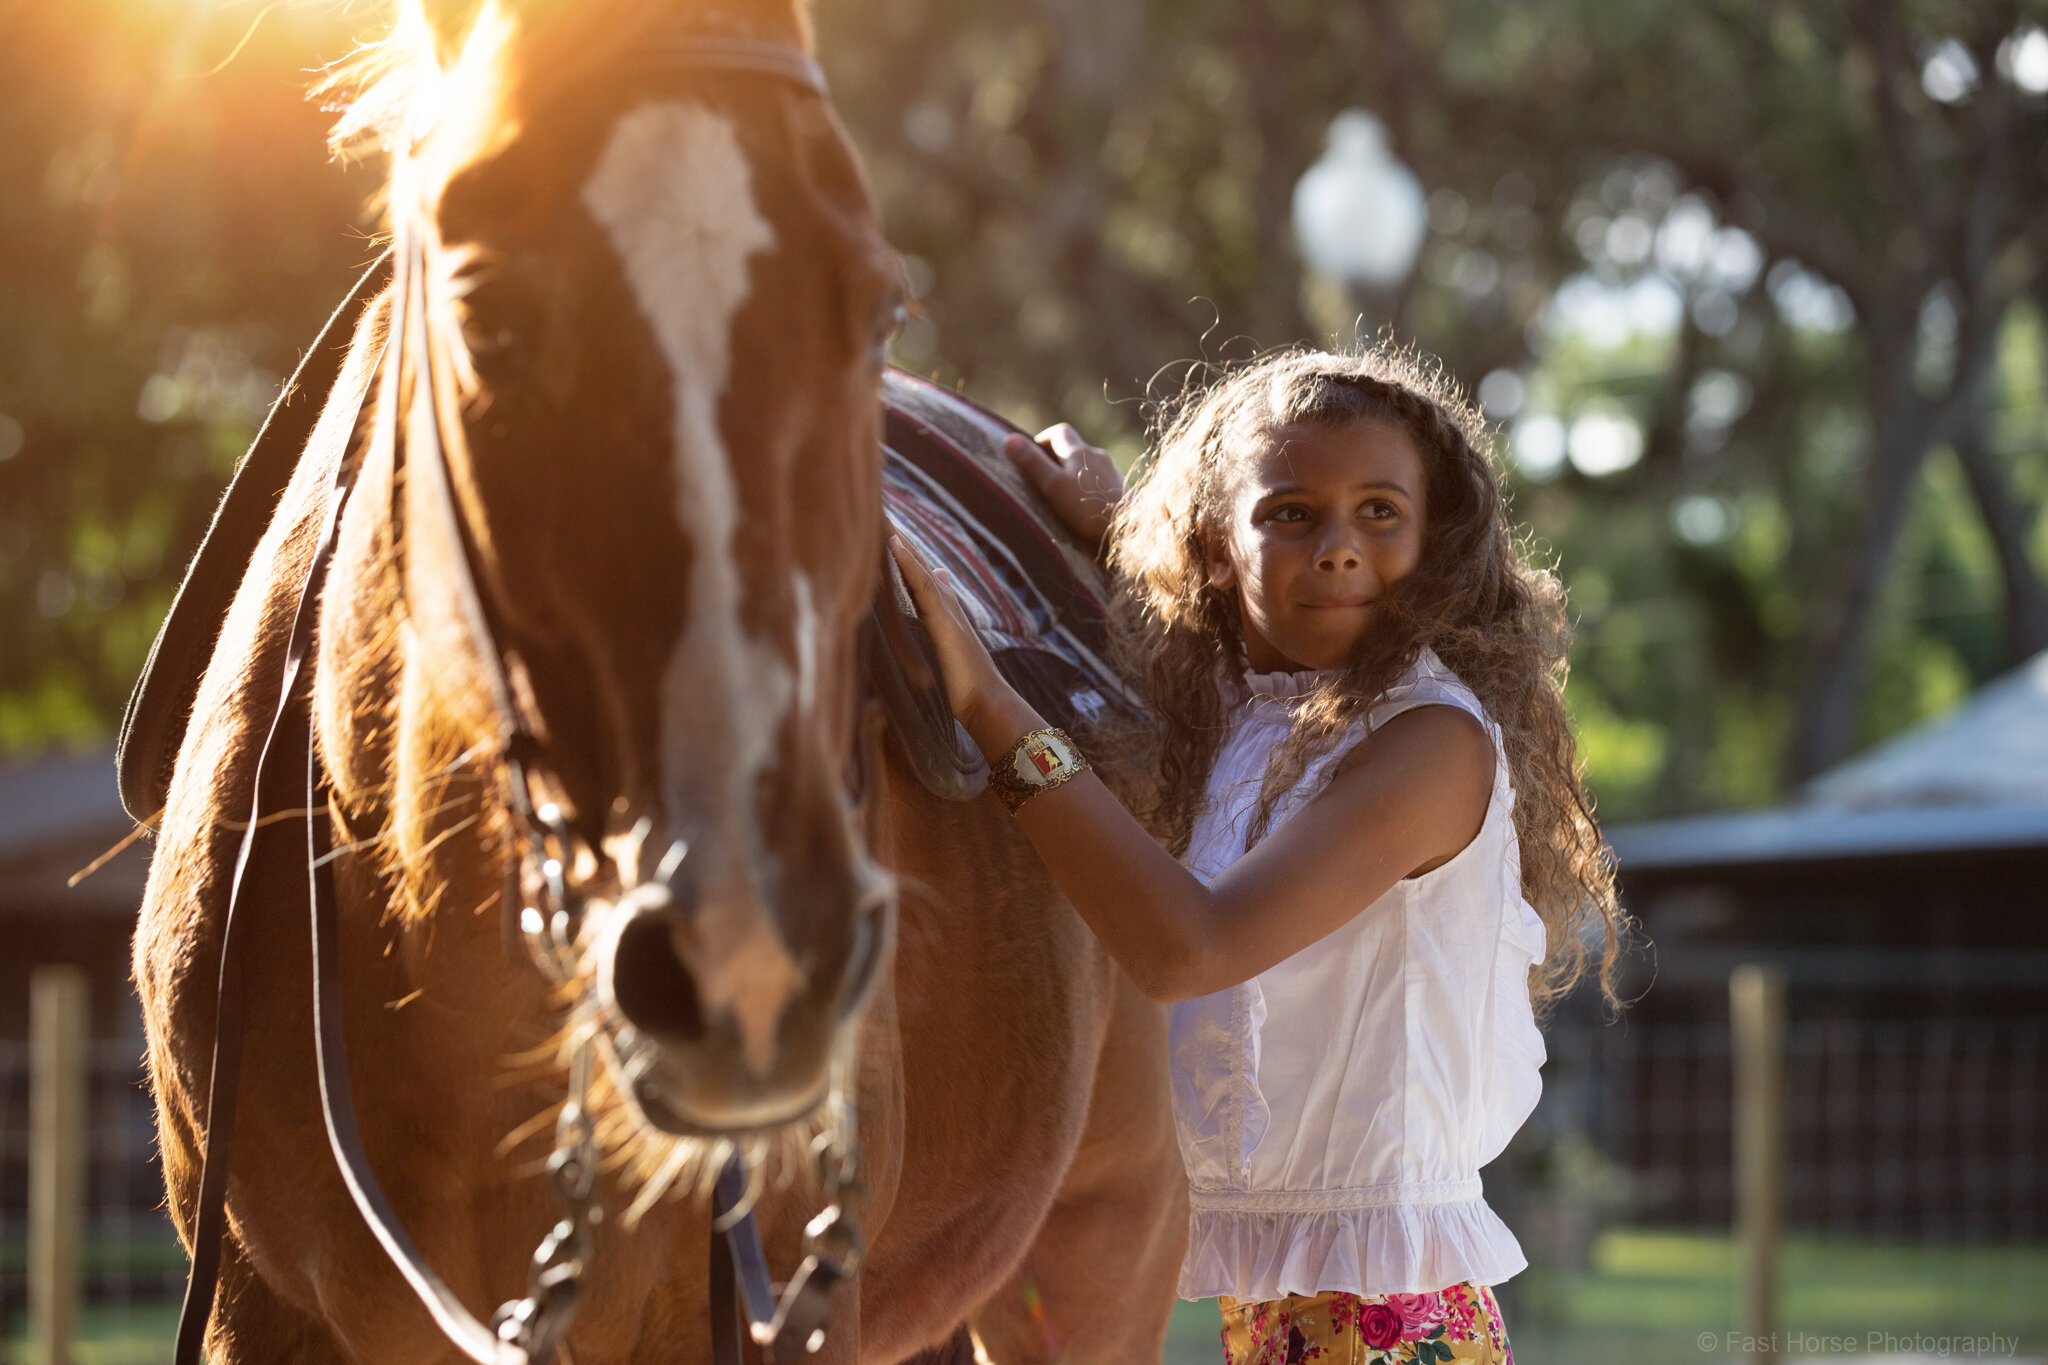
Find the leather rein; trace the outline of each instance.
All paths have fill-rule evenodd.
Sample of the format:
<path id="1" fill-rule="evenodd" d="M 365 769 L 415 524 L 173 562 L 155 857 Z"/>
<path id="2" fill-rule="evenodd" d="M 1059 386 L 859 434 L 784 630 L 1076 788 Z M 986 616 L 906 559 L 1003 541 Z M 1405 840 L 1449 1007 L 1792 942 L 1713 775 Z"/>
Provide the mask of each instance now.
<path id="1" fill-rule="evenodd" d="M 598 1157 L 587 1097 L 594 1057 L 588 1035 L 571 1052 L 570 1083 L 547 1173 L 562 1213 L 533 1253 L 526 1295 L 501 1306 L 487 1325 L 471 1313 L 428 1264 L 399 1221 L 366 1158 L 350 1091 L 337 972 L 339 934 L 325 773 L 311 724 L 309 658 L 320 597 L 360 461 L 342 452 L 288 638 L 282 679 L 255 766 L 251 817 L 238 848 L 223 927 L 215 1028 L 190 1269 L 174 1351 L 176 1365 L 199 1365 L 218 1285 L 243 1042 L 245 909 L 260 832 L 292 807 L 302 808 L 311 934 L 316 1055 L 323 1121 L 343 1180 L 371 1233 L 448 1340 L 478 1365 L 544 1365 L 564 1357 L 591 1250 Z M 529 776 L 542 770 L 542 746 L 525 721 L 478 587 L 472 540 L 456 504 L 443 436 L 447 397 L 427 324 L 425 244 L 412 215 L 400 213 L 391 252 L 390 324 L 377 372 L 378 404 L 369 450 L 388 448 L 427 508 L 435 534 L 449 537 L 454 580 L 446 586 L 477 657 L 501 727 L 493 739 L 517 846 L 505 900 L 507 945 L 525 954 L 556 987 L 574 978 L 572 946 L 582 906 L 566 874 L 576 839 L 558 806 L 534 799 Z M 850 1097 L 814 1145 L 828 1206 L 806 1228 L 803 1262 L 779 1294 L 771 1281 L 752 1211 L 749 1170 L 736 1145 L 719 1176 L 712 1201 L 711 1332 L 715 1365 L 740 1365 L 742 1331 L 781 1365 L 822 1347 L 832 1287 L 856 1272 L 864 1243 L 848 1204 L 860 1188 Z M 823 99 L 825 78 L 812 57 L 796 45 L 714 34 L 679 33 L 646 44 L 634 56 L 640 70 L 725 73 L 786 82 Z M 685 854 L 680 843 L 663 863 L 663 884 Z"/>

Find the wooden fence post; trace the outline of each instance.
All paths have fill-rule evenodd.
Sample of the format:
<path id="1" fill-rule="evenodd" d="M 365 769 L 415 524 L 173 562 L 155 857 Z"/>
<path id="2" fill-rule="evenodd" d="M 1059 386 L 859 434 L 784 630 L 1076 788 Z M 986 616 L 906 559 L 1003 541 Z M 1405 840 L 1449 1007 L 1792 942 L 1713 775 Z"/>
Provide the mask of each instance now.
<path id="1" fill-rule="evenodd" d="M 1743 963 L 1730 976 L 1731 1047 L 1733 1071 L 1733 1133 L 1739 1323 L 1746 1340 L 1745 1358 L 1753 1365 L 1776 1365 L 1782 1344 L 1778 1334 L 1778 1257 L 1784 1182 L 1784 1066 L 1786 1039 L 1786 989 L 1781 967 Z"/>
<path id="2" fill-rule="evenodd" d="M 86 1121 L 89 1015 L 88 979 L 83 969 L 69 965 L 36 966 L 31 976 L 31 1117 L 29 1251 L 31 1361 L 36 1365 L 71 1365 L 78 1313 L 86 1151 L 89 1138 Z"/>

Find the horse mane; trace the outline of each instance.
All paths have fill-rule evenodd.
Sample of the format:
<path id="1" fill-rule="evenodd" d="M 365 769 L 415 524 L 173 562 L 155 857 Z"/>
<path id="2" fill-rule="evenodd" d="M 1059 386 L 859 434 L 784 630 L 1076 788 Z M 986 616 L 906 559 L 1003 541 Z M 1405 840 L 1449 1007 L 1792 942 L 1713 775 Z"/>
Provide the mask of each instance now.
<path id="1" fill-rule="evenodd" d="M 329 68 L 314 90 L 338 116 L 330 135 L 330 149 L 343 158 L 400 150 L 431 125 L 437 147 L 427 188 L 437 191 L 463 169 L 491 155 L 516 137 L 526 118 L 568 89 L 615 65 L 655 31 L 682 29 L 795 42 L 808 52 L 815 47 L 809 0 L 391 0 L 392 15 L 385 38 L 359 45 L 354 53 Z"/>

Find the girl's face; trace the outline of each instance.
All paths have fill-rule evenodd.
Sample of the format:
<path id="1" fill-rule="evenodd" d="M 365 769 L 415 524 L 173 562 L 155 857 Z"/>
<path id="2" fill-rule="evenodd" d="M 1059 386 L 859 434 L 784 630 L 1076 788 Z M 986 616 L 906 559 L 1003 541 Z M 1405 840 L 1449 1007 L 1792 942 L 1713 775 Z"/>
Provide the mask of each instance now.
<path id="1" fill-rule="evenodd" d="M 1426 511 L 1423 461 L 1408 431 L 1390 423 L 1366 420 L 1335 427 L 1299 426 L 1271 430 L 1257 454 L 1239 463 L 1226 500 L 1227 522 L 1203 537 L 1209 583 L 1237 594 L 1249 668 L 1257 672 L 1344 667 L 1370 624 L 1378 598 L 1415 568 L 1422 554 Z"/>

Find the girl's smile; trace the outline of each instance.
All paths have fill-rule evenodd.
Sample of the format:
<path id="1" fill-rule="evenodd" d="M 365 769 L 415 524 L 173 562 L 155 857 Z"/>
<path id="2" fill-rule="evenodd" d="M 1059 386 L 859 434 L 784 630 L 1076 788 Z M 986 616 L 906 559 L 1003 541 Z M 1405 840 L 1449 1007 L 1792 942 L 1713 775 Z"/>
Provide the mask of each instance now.
<path id="1" fill-rule="evenodd" d="M 1275 429 L 1260 454 L 1244 462 L 1229 501 L 1229 523 L 1204 539 L 1210 585 L 1237 594 L 1248 666 L 1257 672 L 1333 668 L 1345 665 L 1371 621 L 1375 601 L 1416 567 L 1422 553 L 1426 513 L 1425 476 L 1421 456 L 1405 429 L 1380 421 L 1357 421 L 1338 426 L 1305 425 Z"/>

